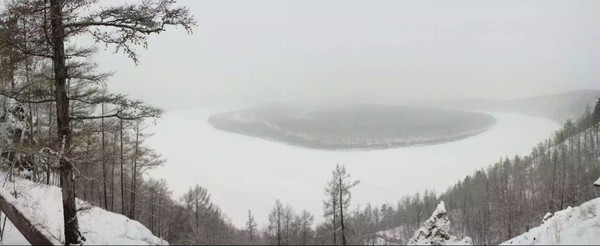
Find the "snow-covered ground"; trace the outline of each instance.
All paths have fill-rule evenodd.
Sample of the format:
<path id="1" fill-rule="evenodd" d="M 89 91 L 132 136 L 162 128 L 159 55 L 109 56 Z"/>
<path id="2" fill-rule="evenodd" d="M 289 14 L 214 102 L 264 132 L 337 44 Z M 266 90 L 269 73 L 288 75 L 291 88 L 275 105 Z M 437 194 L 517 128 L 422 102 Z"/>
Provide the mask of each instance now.
<path id="1" fill-rule="evenodd" d="M 565 245 L 598 245 L 600 242 L 600 197 L 584 203 L 579 206 L 562 210 L 546 216 L 546 220 L 539 226 L 531 229 L 527 232 L 503 243 L 503 245 L 554 245 L 558 244 Z"/>
<path id="2" fill-rule="evenodd" d="M 441 201 L 428 219 L 424 222 L 422 226 L 412 233 L 413 237 L 409 239 L 405 238 L 405 229 L 401 226 L 392 229 L 381 231 L 374 233 L 376 234 L 374 245 L 457 245 L 472 245 L 472 239 L 468 236 L 461 239 L 454 236 L 450 235 L 450 231 L 451 223 L 448 218 L 444 202 Z"/>
<path id="3" fill-rule="evenodd" d="M 403 241 L 400 239 L 404 238 L 405 228 L 401 226 L 383 231 L 379 231 L 375 233 L 376 237 L 375 238 L 375 242 L 372 244 L 379 245 L 402 245 Z M 371 244 L 371 242 L 370 242 L 366 244 Z M 410 233 L 415 233 L 413 232 L 407 232 Z"/>
<path id="4" fill-rule="evenodd" d="M 87 239 L 85 244 L 94 245 L 148 245 L 167 244 L 167 242 L 153 235 L 147 228 L 137 221 L 131 220 L 122 215 L 110 212 L 100 208 L 92 206 L 81 200 L 77 200 L 77 205 L 80 210 L 79 215 L 80 230 L 83 236 Z M 4 173 L 0 173 L 0 184 L 3 184 L 4 190 L 13 194 L 16 190 L 17 198 L 17 203 L 24 211 L 38 222 L 56 240 L 63 242 L 63 219 L 61 197 L 61 190 L 57 187 L 34 183 L 26 180 L 16 178 L 16 182 L 9 182 Z M 19 245 L 28 244 L 27 241 L 13 225 L 9 220 L 6 220 L 6 227 L 2 243 L 9 245 Z"/>
<path id="5" fill-rule="evenodd" d="M 151 175 L 166 179 L 177 198 L 196 183 L 206 187 L 212 195 L 212 199 L 232 220 L 236 226 L 243 226 L 250 208 L 260 225 L 266 223 L 269 211 L 276 199 L 289 203 L 297 210 L 306 209 L 315 215 L 316 223 L 322 222 L 322 201 L 324 194 L 324 186 L 336 164 L 344 164 L 354 178 L 361 179 L 361 184 L 353 189 L 353 205 L 370 203 L 377 204 L 397 201 L 401 196 L 433 188 L 440 192 L 476 169 L 490 165 L 507 155 L 528 154 L 538 142 L 550 136 L 560 126 L 550 120 L 513 114 L 492 114 L 498 121 L 491 130 L 467 139 L 443 144 L 372 151 L 331 151 L 308 149 L 218 130 L 209 125 L 207 120 L 210 115 L 235 109 L 237 108 L 212 109 L 167 112 L 164 118 L 159 120 L 154 130 L 156 134 L 147 142 L 167 159 L 165 165 L 153 171 Z"/>
<path id="6" fill-rule="evenodd" d="M 442 200 L 436 208 L 429 219 L 422 224 L 424 225 L 415 232 L 413 237 L 409 240 L 408 245 L 473 245 L 472 240 L 469 236 L 459 240 L 457 237 L 450 235 L 450 224 L 444 202 Z"/>

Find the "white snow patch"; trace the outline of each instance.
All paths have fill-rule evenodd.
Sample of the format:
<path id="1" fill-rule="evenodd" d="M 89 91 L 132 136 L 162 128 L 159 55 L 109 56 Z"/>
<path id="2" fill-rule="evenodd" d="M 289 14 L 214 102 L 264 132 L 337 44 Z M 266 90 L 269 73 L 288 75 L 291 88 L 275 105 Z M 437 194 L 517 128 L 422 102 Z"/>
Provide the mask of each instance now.
<path id="1" fill-rule="evenodd" d="M 531 229 L 527 232 L 521 235 L 502 243 L 502 245 L 554 245 L 558 244 L 569 245 L 596 245 L 600 244 L 600 209 L 600 198 L 596 198 L 573 208 L 569 207 L 567 209 L 556 212 L 550 217 L 546 218 L 540 226 Z"/>
<path id="2" fill-rule="evenodd" d="M 160 245 L 169 243 L 153 235 L 150 230 L 140 223 L 125 216 L 107 211 L 103 209 L 93 206 L 84 201 L 77 199 L 78 215 L 81 233 L 86 239 L 85 244 L 96 245 L 107 245 L 111 244 L 122 245 Z M 32 182 L 24 179 L 16 178 L 14 182 L 8 181 L 6 174 L 0 172 L 0 183 L 4 184 L 2 188 L 14 195 L 16 190 L 18 205 L 22 207 L 25 213 L 36 219 L 47 232 L 55 239 L 62 242 L 64 237 L 62 206 L 62 196 L 60 188 Z M 5 235 L 1 243 L 8 244 L 29 244 L 25 239 L 11 223 L 7 219 Z"/>

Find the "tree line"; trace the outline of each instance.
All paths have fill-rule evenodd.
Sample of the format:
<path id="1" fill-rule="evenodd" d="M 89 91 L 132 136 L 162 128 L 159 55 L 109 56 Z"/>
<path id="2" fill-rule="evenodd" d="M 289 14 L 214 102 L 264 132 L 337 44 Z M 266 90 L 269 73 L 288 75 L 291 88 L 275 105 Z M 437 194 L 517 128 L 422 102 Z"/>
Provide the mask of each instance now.
<path id="1" fill-rule="evenodd" d="M 445 202 L 452 225 L 452 232 L 459 237 L 470 236 L 475 244 L 498 244 L 525 232 L 541 223 L 546 213 L 561 210 L 571 206 L 576 206 L 600 195 L 600 190 L 593 186 L 594 181 L 600 176 L 600 134 L 600 99 L 593 111 L 589 107 L 582 116 L 575 120 L 567 120 L 562 128 L 556 131 L 553 136 L 534 147 L 530 154 L 523 156 L 505 157 L 489 167 L 477 170 L 440 194 L 430 190 L 403 197 L 395 205 L 385 204 L 378 207 L 368 204 L 363 208 L 354 209 L 347 220 L 350 228 L 350 237 L 354 242 L 375 243 L 379 239 L 397 243 L 406 244 L 415 232 L 440 201 Z M 393 238 L 386 238 L 378 231 L 393 230 L 397 236 Z"/>

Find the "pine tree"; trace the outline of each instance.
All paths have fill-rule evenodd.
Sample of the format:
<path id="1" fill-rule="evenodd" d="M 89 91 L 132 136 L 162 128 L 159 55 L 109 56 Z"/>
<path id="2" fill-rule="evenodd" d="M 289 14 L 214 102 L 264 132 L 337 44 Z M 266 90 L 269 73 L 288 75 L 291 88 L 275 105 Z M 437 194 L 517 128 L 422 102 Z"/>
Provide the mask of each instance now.
<path id="1" fill-rule="evenodd" d="M 251 211 L 249 209 L 248 212 L 248 219 L 246 223 L 246 230 L 248 234 L 248 239 L 250 244 L 254 244 L 256 232 L 257 230 L 257 225 Z"/>
<path id="2" fill-rule="evenodd" d="M 304 210 L 299 217 L 300 225 L 300 236 L 301 240 L 300 240 L 299 244 L 304 245 L 310 244 L 309 239 L 308 241 L 311 231 L 311 227 L 314 221 L 314 216 L 308 212 L 309 211 Z"/>
<path id="3" fill-rule="evenodd" d="M 593 112 L 592 125 L 595 125 L 597 127 L 600 122 L 600 98 L 598 98 Z"/>
<path id="4" fill-rule="evenodd" d="M 350 189 L 359 184 L 359 180 L 351 180 L 351 176 L 346 170 L 344 166 L 338 164 L 332 174 L 332 178 L 328 183 L 325 189 L 326 199 L 324 202 L 324 215 L 331 218 L 333 234 L 333 244 L 337 244 L 337 239 L 336 235 L 338 230 L 336 218 L 339 218 L 340 225 L 339 229 L 341 233 L 341 240 L 343 245 L 347 244 L 346 228 L 344 222 L 345 216 L 347 216 L 347 210 L 350 205 L 351 195 Z"/>
<path id="5" fill-rule="evenodd" d="M 282 228 L 284 209 L 283 204 L 278 200 L 276 200 L 275 205 L 271 211 L 269 215 L 269 225 L 270 231 L 273 231 L 275 235 L 277 245 L 281 245 L 282 241 Z"/>

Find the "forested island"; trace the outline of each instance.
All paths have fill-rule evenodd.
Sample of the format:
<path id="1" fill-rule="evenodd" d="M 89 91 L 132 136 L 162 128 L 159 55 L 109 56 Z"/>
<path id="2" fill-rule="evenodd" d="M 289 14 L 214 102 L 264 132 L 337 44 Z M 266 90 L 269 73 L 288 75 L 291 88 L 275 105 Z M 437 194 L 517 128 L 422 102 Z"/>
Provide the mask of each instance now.
<path id="1" fill-rule="evenodd" d="M 455 110 L 384 104 L 361 103 L 329 106 L 315 106 L 292 104 L 266 104 L 237 111 L 228 112 L 215 115 L 209 118 L 209 123 L 218 129 L 271 140 L 308 148 L 331 150 L 367 150 L 442 143 L 461 139 L 481 133 L 493 126 L 496 121 L 494 117 L 483 113 Z"/>

